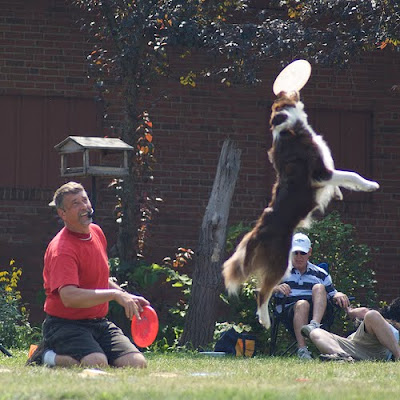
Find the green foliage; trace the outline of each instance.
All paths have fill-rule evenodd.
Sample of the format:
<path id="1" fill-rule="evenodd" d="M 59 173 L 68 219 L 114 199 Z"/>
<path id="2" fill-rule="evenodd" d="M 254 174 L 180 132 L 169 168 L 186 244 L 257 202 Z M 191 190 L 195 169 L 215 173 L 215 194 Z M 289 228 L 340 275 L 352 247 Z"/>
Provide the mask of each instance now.
<path id="1" fill-rule="evenodd" d="M 355 236 L 356 232 L 352 225 L 341 222 L 339 213 L 333 212 L 321 220 L 314 222 L 309 230 L 304 231 L 309 237 L 312 243 L 312 253 L 311 260 L 316 264 L 323 262 L 328 263 L 331 276 L 336 288 L 350 296 L 355 296 L 357 302 L 365 306 L 376 306 L 375 277 L 375 272 L 368 266 L 371 250 L 367 245 L 358 243 Z"/>
<path id="2" fill-rule="evenodd" d="M 160 1 L 139 0 L 132 2 L 113 0 L 102 2 L 95 0 L 73 0 L 84 12 L 83 24 L 93 35 L 96 41 L 95 49 L 88 57 L 92 76 L 95 71 L 100 71 L 104 77 L 98 79 L 98 88 L 105 91 L 104 76 L 118 76 L 132 80 L 139 87 L 149 87 L 160 77 L 168 76 L 181 80 L 182 84 L 196 86 L 194 77 L 220 76 L 222 82 L 229 85 L 240 80 L 249 83 L 259 82 L 258 70 L 262 62 L 271 58 L 290 61 L 302 57 L 317 63 L 342 65 L 361 52 L 389 46 L 396 48 L 399 42 L 400 5 L 398 0 L 368 0 L 353 2 L 346 0 L 312 0 L 305 2 L 294 0 L 271 0 L 262 7 L 246 0 L 227 0 L 223 2 L 189 1 L 176 0 Z M 170 68 L 171 60 L 177 57 L 188 58 L 197 53 L 199 48 L 209 52 L 211 62 L 194 70 L 190 62 L 176 73 Z"/>
<path id="3" fill-rule="evenodd" d="M 121 287 L 127 287 L 128 291 L 137 292 L 142 291 L 156 284 L 166 272 L 166 269 L 158 264 L 148 264 L 144 261 L 132 264 L 128 262 L 124 262 L 117 258 L 109 258 L 110 274 L 119 282 Z"/>
<path id="4" fill-rule="evenodd" d="M 160 330 L 160 339 L 153 344 L 152 348 L 162 352 L 167 351 L 175 351 L 183 348 L 179 345 L 179 340 L 183 332 L 183 328 L 188 306 L 192 285 L 192 279 L 186 274 L 181 271 L 188 261 L 192 259 L 193 254 L 193 250 L 179 248 L 174 260 L 168 257 L 163 260 L 166 273 L 165 283 L 169 285 L 179 293 L 178 298 L 175 304 L 169 308 L 166 320 Z"/>
<path id="5" fill-rule="evenodd" d="M 221 333 L 233 327 L 239 332 L 246 331 L 256 335 L 261 349 L 266 349 L 266 346 L 270 338 L 270 330 L 266 330 L 259 322 L 256 314 L 257 308 L 257 303 L 256 299 L 257 293 L 257 284 L 256 280 L 253 276 L 243 285 L 240 293 L 236 296 L 232 296 L 228 297 L 225 293 L 221 294 L 221 298 L 229 307 L 229 314 L 224 316 L 224 321 L 218 321 L 215 333 L 215 338 L 218 338 Z"/>
<path id="6" fill-rule="evenodd" d="M 164 316 L 160 323 L 160 329 L 158 338 L 150 348 L 161 352 L 175 350 L 179 349 L 178 340 L 182 333 L 192 284 L 192 280 L 183 270 L 187 263 L 192 259 L 193 253 L 192 249 L 179 248 L 174 258 L 168 257 L 164 258 L 161 264 L 149 264 L 144 261 L 133 264 L 121 261 L 118 257 L 109 259 L 110 273 L 118 282 L 123 282 L 120 286 L 132 293 L 139 293 L 148 298 L 147 294 L 151 294 L 152 290 L 167 285 L 170 289 L 171 297 L 177 299 L 175 304 L 168 307 L 168 315 Z M 110 315 L 111 319 L 116 320 L 120 323 L 125 320 L 123 309 L 112 302 L 110 305 Z M 164 308 L 165 304 L 160 304 L 156 296 L 152 301 L 152 305 L 156 310 Z"/>
<path id="7" fill-rule="evenodd" d="M 35 332 L 28 322 L 28 313 L 26 308 L 21 302 L 21 294 L 18 288 L 19 281 L 22 273 L 22 269 L 17 267 L 14 260 L 11 260 L 8 268 L 0 272 L 0 343 L 6 347 L 20 348 L 24 347 L 27 348 L 31 341 L 32 336 Z"/>
<path id="8" fill-rule="evenodd" d="M 239 223 L 228 227 L 226 237 L 226 252 L 231 254 L 234 250 L 239 241 L 239 238 L 251 230 L 251 226 L 247 225 L 242 222 Z"/>

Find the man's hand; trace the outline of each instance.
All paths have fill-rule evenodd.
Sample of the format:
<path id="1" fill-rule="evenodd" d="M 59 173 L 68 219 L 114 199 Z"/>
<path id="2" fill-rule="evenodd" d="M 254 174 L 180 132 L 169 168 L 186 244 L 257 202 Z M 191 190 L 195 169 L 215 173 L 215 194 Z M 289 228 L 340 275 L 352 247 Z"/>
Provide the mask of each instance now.
<path id="1" fill-rule="evenodd" d="M 357 318 L 362 320 L 363 318 L 364 320 L 365 315 L 369 310 L 369 308 L 365 307 L 359 307 L 353 308 L 350 306 L 346 308 L 345 311 L 350 319 L 354 320 Z"/>
<path id="2" fill-rule="evenodd" d="M 350 306 L 350 302 L 347 295 L 341 292 L 337 292 L 333 297 L 334 302 L 340 307 L 345 309 Z"/>
<path id="3" fill-rule="evenodd" d="M 284 295 L 285 296 L 289 296 L 291 291 L 291 289 L 289 285 L 285 283 L 283 283 L 281 284 L 276 286 L 274 290 L 275 293 L 280 293 Z"/>
<path id="4" fill-rule="evenodd" d="M 140 320 L 140 314 L 143 310 L 143 307 L 151 304 L 146 299 L 140 296 L 133 295 L 127 292 L 123 291 L 117 291 L 115 297 L 115 301 L 121 305 L 125 310 L 126 317 L 131 320 L 134 314 Z"/>

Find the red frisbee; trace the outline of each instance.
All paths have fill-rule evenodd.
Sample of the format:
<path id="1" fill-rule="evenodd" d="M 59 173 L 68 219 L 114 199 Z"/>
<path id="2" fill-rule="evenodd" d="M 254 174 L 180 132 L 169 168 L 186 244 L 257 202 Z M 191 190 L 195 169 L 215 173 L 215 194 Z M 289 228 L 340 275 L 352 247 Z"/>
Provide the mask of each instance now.
<path id="1" fill-rule="evenodd" d="M 140 313 L 141 320 L 137 319 L 135 315 L 133 316 L 131 324 L 131 332 L 133 340 L 137 346 L 142 347 L 147 347 L 151 345 L 154 341 L 158 333 L 159 325 L 158 317 L 156 311 L 150 306 L 144 306 L 141 315 Z"/>

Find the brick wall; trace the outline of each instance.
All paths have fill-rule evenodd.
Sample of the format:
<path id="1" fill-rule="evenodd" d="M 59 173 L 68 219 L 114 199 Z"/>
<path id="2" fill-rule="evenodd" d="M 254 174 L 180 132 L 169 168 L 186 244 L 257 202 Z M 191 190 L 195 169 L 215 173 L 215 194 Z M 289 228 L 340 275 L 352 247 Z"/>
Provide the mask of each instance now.
<path id="1" fill-rule="evenodd" d="M 202 219 L 212 186 L 220 150 L 224 139 L 228 137 L 236 141 L 242 152 L 240 172 L 230 214 L 230 223 L 254 221 L 268 202 L 274 177 L 266 153 L 272 141 L 268 129 L 269 108 L 273 100 L 272 83 L 280 68 L 279 63 L 270 61 L 260 73 L 263 83 L 257 87 L 223 87 L 214 82 L 202 82 L 195 88 L 182 87 L 177 81 L 165 80 L 143 101 L 143 108 L 148 109 L 154 125 L 154 141 L 158 163 L 154 174 L 156 187 L 164 201 L 153 230 L 149 258 L 159 261 L 180 246 L 195 248 Z M 370 153 L 367 166 L 368 176 L 380 182 L 380 191 L 361 200 L 348 192 L 344 192 L 345 202 L 330 205 L 341 212 L 343 220 L 356 226 L 359 239 L 376 249 L 371 266 L 376 270 L 380 297 L 386 299 L 399 295 L 400 276 L 397 267 L 400 244 L 398 225 L 399 213 L 400 97 L 390 90 L 398 78 L 400 54 L 386 50 L 365 56 L 349 69 L 337 70 L 314 67 L 312 76 L 302 94 L 307 109 L 360 111 L 372 114 Z M 47 96 L 94 99 L 96 93 L 87 79 L 85 59 L 92 47 L 75 22 L 79 17 L 78 11 L 66 7 L 63 0 L 42 0 L 29 7 L 24 0 L 0 1 L 0 95 Z M 29 301 L 33 319 L 41 319 L 40 305 L 36 300 L 41 281 L 42 257 L 48 242 L 60 227 L 55 215 L 47 206 L 55 187 L 8 187 L 1 183 L 3 170 L 0 174 L 0 261 L 4 266 L 12 256 L 24 269 L 23 292 Z M 112 217 L 113 198 L 107 187 L 108 179 L 98 179 L 97 216 L 99 224 L 103 226 L 111 247 L 115 241 L 117 229 Z M 339 168 L 351 168 L 352 154 L 361 151 L 353 143 Z M 119 109 L 115 105 L 109 110 L 111 121 L 120 119 Z M 181 60 L 173 60 L 175 70 L 179 71 Z M 323 121 L 318 121 L 318 128 L 325 133 Z M 204 56 L 199 55 L 197 62 L 205 62 Z M 7 141 L 7 132 L 3 132 L 2 140 Z M 90 189 L 90 179 L 83 182 Z M 118 129 L 110 132 L 118 137 Z"/>
<path id="2" fill-rule="evenodd" d="M 0 37 L 1 42 L 0 79 L 0 93 L 15 94 L 43 95 L 78 96 L 88 97 L 93 95 L 91 85 L 86 80 L 87 72 L 84 61 L 90 47 L 88 40 L 80 31 L 78 25 L 74 23 L 80 18 L 78 14 L 65 5 L 65 0 L 41 0 L 30 2 L 23 0 L 8 1 L 2 0 L 0 10 L 0 22 L 1 26 Z"/>

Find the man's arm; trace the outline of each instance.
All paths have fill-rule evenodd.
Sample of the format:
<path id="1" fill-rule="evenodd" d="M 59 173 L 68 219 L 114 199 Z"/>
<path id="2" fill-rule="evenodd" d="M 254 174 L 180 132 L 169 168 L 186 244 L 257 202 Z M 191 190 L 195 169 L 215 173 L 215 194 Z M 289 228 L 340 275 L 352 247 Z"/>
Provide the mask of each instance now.
<path id="1" fill-rule="evenodd" d="M 323 281 L 323 283 L 326 289 L 329 298 L 331 298 L 339 307 L 344 308 L 345 308 L 350 306 L 350 302 L 347 295 L 341 292 L 338 292 L 333 284 L 332 279 L 329 273 L 328 273 Z"/>
<path id="2" fill-rule="evenodd" d="M 61 300 L 66 307 L 75 308 L 88 308 L 114 300 L 125 309 L 125 313 L 128 319 L 132 319 L 133 315 L 140 319 L 140 314 L 143 310 L 143 306 L 150 305 L 148 301 L 142 297 L 133 295 L 121 290 L 121 288 L 101 289 L 85 289 L 72 285 L 67 285 L 58 290 L 59 292 Z"/>
<path id="3" fill-rule="evenodd" d="M 361 320 L 363 320 L 364 319 L 365 315 L 369 310 L 369 308 L 365 307 L 359 307 L 353 308 L 349 306 L 345 310 L 349 318 L 353 320 L 357 318 Z"/>

